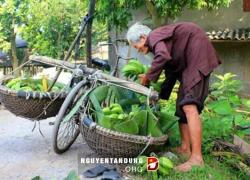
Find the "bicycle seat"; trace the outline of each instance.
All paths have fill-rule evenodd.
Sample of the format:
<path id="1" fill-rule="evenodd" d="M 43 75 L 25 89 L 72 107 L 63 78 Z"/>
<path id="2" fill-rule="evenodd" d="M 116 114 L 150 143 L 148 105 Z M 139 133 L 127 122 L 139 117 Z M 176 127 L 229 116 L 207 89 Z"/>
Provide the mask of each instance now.
<path id="1" fill-rule="evenodd" d="M 92 60 L 92 64 L 98 67 L 99 68 L 103 68 L 108 71 L 110 71 L 110 69 L 111 69 L 109 64 L 108 61 L 109 60 L 105 60 L 98 58 L 93 58 Z"/>

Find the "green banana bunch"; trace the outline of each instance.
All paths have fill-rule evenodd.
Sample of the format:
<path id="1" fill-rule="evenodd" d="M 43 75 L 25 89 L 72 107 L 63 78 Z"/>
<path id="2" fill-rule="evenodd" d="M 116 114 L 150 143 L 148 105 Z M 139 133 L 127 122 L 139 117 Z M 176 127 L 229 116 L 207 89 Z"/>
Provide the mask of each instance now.
<path id="1" fill-rule="evenodd" d="M 131 78 L 135 81 L 139 80 L 138 79 L 138 75 L 140 74 L 144 74 L 148 72 L 149 66 L 145 65 L 144 65 L 137 60 L 130 60 L 127 65 L 124 66 L 122 70 L 123 73 L 125 77 Z M 162 73 L 159 78 L 157 82 L 156 83 L 150 82 L 150 86 L 152 86 L 156 91 L 160 92 L 161 86 L 165 79 L 165 77 L 164 73 Z"/>
<path id="2" fill-rule="evenodd" d="M 9 80 L 5 85 L 7 87 L 14 90 L 19 91 L 19 90 L 26 91 L 35 91 L 46 92 L 46 88 L 45 90 L 42 84 L 42 80 L 40 79 L 33 79 L 30 77 L 26 76 L 24 77 L 20 77 L 13 79 Z M 65 87 L 63 85 L 59 83 L 55 83 L 55 84 L 52 89 L 53 92 L 58 92 Z"/>
<path id="3" fill-rule="evenodd" d="M 148 67 L 144 65 L 137 60 L 131 60 L 123 67 L 122 71 L 125 77 L 133 78 L 137 79 L 139 74 L 143 74 L 147 72 L 148 68 Z"/>
<path id="4" fill-rule="evenodd" d="M 157 171 L 150 171 L 147 172 L 147 162 L 147 156 L 140 156 L 136 157 L 141 160 L 138 161 L 143 163 L 139 163 L 138 166 L 141 169 L 139 173 L 142 175 L 146 173 L 146 172 L 150 179 L 155 180 L 162 179 L 166 176 L 169 175 L 170 170 L 173 169 L 174 166 L 171 160 L 170 160 L 166 157 L 163 156 L 158 158 L 159 162 L 159 167 Z"/>
<path id="5" fill-rule="evenodd" d="M 160 157 L 159 160 L 159 168 L 158 170 L 161 175 L 165 176 L 169 174 L 169 170 L 172 169 L 173 169 L 173 164 L 171 160 L 170 160 L 166 157 Z"/>

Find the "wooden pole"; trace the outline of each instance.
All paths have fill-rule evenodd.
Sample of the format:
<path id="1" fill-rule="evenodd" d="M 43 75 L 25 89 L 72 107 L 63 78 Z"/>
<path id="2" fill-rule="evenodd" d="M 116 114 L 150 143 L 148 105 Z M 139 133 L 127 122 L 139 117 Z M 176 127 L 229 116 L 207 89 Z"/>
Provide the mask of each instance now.
<path id="1" fill-rule="evenodd" d="M 86 34 L 86 55 L 87 65 L 88 67 L 92 67 L 92 62 L 91 64 L 92 58 L 91 52 L 92 50 L 92 41 L 91 43 L 92 39 L 91 37 L 92 35 L 92 17 L 87 25 Z M 94 15 L 95 5 L 95 1 L 97 0 L 89 0 L 88 15 L 90 17 L 91 17 Z"/>

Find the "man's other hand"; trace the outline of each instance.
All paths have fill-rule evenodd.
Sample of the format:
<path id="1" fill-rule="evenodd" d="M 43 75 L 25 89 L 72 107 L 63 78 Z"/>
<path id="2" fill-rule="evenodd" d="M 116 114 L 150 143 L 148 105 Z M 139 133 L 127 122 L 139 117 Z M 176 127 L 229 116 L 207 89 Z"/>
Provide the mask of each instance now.
<path id="1" fill-rule="evenodd" d="M 146 76 L 145 74 L 140 74 L 139 76 L 140 84 L 144 86 L 148 86 L 150 81 L 149 80 Z"/>

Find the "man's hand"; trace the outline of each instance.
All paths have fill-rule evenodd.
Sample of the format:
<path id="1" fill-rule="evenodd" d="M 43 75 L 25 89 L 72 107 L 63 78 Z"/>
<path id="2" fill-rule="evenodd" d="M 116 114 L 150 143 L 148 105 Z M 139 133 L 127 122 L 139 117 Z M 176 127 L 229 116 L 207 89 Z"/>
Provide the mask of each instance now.
<path id="1" fill-rule="evenodd" d="M 146 76 L 145 74 L 140 74 L 139 76 L 140 84 L 144 86 L 148 86 L 150 81 L 149 80 Z"/>

